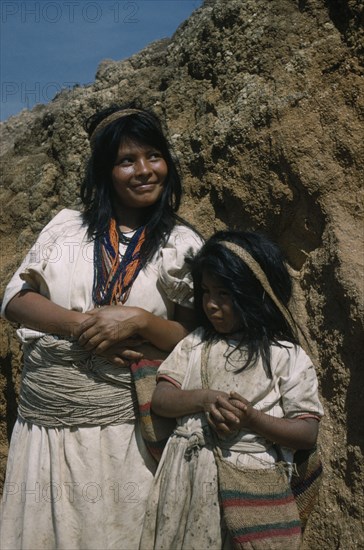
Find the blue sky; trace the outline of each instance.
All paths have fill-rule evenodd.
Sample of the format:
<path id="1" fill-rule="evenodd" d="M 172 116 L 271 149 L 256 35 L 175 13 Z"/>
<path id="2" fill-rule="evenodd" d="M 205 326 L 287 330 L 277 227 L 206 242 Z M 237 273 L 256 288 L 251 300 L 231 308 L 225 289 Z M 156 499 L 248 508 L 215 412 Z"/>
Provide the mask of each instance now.
<path id="1" fill-rule="evenodd" d="M 104 59 L 120 60 L 128 57 L 153 41 L 162 38 L 171 36 L 177 28 L 192 12 L 203 4 L 203 0 L 99 0 L 95 1 L 83 0 L 2 0 L 0 4 L 1 10 L 1 75 L 1 88 L 0 117 L 4 120 L 26 108 L 31 108 L 37 103 L 48 103 L 60 89 L 93 82 L 99 62 Z"/>

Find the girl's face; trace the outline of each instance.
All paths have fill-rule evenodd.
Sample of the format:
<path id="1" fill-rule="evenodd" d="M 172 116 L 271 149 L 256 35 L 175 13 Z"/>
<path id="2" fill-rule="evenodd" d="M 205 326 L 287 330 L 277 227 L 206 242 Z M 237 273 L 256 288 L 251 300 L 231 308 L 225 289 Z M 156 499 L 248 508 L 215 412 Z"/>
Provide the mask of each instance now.
<path id="1" fill-rule="evenodd" d="M 223 285 L 222 281 L 219 277 L 215 276 L 208 272 L 203 272 L 202 279 L 203 305 L 204 312 L 216 331 L 217 332 L 223 334 L 229 334 L 238 331 L 240 327 L 240 323 L 233 304 L 231 294 L 227 288 Z"/>
<path id="2" fill-rule="evenodd" d="M 162 156 L 161 152 L 151 146 L 140 144 L 130 141 L 125 141 L 120 144 L 116 161 L 111 174 L 113 187 L 119 206 L 128 209 L 136 209 L 145 208 L 156 203 L 161 196 L 163 191 L 163 185 L 168 173 L 167 163 Z"/>

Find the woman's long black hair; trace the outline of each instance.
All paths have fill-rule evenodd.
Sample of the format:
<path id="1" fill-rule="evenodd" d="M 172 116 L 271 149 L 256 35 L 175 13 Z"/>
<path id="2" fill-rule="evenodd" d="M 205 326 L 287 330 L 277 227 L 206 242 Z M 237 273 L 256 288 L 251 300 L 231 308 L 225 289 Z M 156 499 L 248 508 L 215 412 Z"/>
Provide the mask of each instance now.
<path id="1" fill-rule="evenodd" d="M 85 177 L 82 183 L 80 195 L 84 206 L 83 219 L 88 228 L 88 237 L 92 238 L 103 233 L 108 229 L 110 218 L 116 215 L 113 209 L 113 189 L 111 177 L 111 173 L 115 163 L 120 145 L 123 141 L 130 140 L 138 144 L 149 145 L 160 151 L 168 167 L 168 174 L 164 183 L 162 195 L 156 204 L 145 209 L 145 222 L 147 229 L 146 239 L 141 250 L 142 261 L 144 265 L 165 242 L 168 238 L 177 220 L 182 221 L 176 214 L 180 204 L 182 190 L 180 177 L 178 172 L 177 161 L 173 159 L 159 120 L 153 112 L 138 108 L 133 104 L 119 106 L 112 106 L 97 113 L 86 121 L 86 131 L 90 137 L 101 121 L 113 113 L 124 109 L 137 108 L 140 112 L 131 114 L 113 121 L 96 134 L 91 155 L 88 164 Z"/>
<path id="2" fill-rule="evenodd" d="M 204 272 L 220 278 L 223 286 L 230 292 L 236 313 L 241 322 L 241 339 L 238 347 L 244 346 L 248 353 L 247 360 L 242 368 L 255 363 L 260 354 L 268 374 L 271 375 L 270 358 L 270 347 L 272 343 L 280 345 L 279 341 L 285 340 L 297 344 L 297 338 L 288 322 L 269 296 L 264 290 L 260 282 L 244 261 L 220 242 L 227 241 L 235 243 L 246 250 L 262 268 L 268 280 L 273 291 L 282 304 L 287 308 L 292 292 L 292 282 L 279 247 L 260 233 L 229 231 L 220 231 L 210 238 L 190 263 L 194 286 L 195 309 L 199 326 L 204 326 L 206 339 L 211 340 L 218 336 L 203 310 L 203 300 L 202 277 Z"/>

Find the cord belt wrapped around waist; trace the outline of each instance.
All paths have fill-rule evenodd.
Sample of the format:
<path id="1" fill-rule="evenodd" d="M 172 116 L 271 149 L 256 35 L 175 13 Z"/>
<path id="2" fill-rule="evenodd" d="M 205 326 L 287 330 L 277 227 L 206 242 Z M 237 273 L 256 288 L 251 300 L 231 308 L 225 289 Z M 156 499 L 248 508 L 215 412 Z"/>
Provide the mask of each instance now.
<path id="1" fill-rule="evenodd" d="M 50 334 L 24 344 L 24 367 L 22 373 L 22 386 L 19 401 L 19 415 L 25 420 L 45 427 L 84 426 L 96 425 L 102 426 L 134 420 L 137 402 L 129 368 L 116 367 L 105 359 L 89 353 L 73 341 L 60 339 Z"/>

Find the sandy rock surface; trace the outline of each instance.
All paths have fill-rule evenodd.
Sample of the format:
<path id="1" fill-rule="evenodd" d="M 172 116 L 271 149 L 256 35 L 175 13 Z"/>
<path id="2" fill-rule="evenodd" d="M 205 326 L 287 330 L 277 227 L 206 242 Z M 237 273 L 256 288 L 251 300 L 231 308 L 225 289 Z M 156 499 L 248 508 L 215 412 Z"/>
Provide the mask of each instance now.
<path id="1" fill-rule="evenodd" d="M 79 208 L 78 190 L 89 148 L 82 122 L 98 108 L 135 99 L 161 116 L 182 169 L 185 193 L 181 214 L 206 236 L 225 227 L 265 231 L 283 247 L 295 279 L 296 313 L 302 325 L 307 325 L 308 348 L 316 364 L 325 412 L 320 439 L 326 474 L 322 492 L 306 533 L 305 549 L 364 548 L 363 523 L 363 400 L 364 377 L 363 358 L 363 292 L 364 282 L 363 169 L 364 160 L 363 7 L 361 0 L 208 0 L 182 25 L 171 39 L 158 41 L 125 61 L 102 60 L 92 85 L 62 92 L 52 103 L 26 111 L 2 124 L 2 184 L 0 195 L 1 290 L 44 224 L 63 207 Z M 21 366 L 21 353 L 11 325 L 2 321 L 0 392 L 0 467 L 3 480 L 9 437 L 15 418 Z"/>

